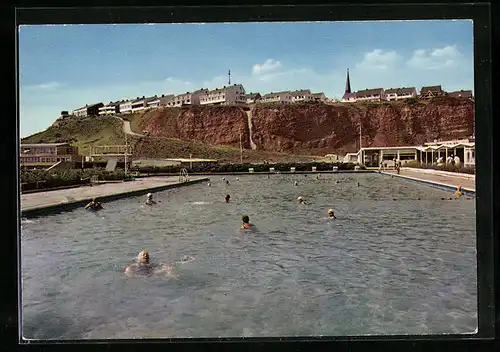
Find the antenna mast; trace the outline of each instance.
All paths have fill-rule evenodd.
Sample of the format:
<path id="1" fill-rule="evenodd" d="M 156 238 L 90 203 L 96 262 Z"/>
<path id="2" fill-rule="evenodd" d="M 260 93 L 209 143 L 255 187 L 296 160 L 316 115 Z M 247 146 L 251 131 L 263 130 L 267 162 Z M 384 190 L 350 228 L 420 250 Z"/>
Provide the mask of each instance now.
<path id="1" fill-rule="evenodd" d="M 228 85 L 231 85 L 231 80 L 230 75 L 231 77 L 230 69 L 228 72 Z"/>

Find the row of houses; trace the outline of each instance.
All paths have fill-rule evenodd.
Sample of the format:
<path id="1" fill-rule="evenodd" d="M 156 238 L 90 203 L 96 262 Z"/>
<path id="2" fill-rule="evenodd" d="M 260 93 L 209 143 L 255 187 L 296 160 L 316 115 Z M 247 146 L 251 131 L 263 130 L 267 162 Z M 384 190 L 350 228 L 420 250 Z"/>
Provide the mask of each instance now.
<path id="1" fill-rule="evenodd" d="M 326 102 L 327 99 L 324 93 L 311 93 L 310 89 L 291 91 L 286 91 L 266 94 L 262 96 L 258 93 L 246 93 L 244 88 L 240 83 L 211 90 L 203 88 L 198 90 L 177 95 L 167 95 L 147 97 L 138 97 L 132 100 L 111 101 L 107 104 L 99 103 L 87 105 L 73 111 L 73 116 L 82 116 L 113 115 L 119 113 L 133 113 L 149 109 L 153 109 L 163 107 L 176 107 L 196 105 L 218 105 L 264 103 L 270 102 L 293 103 L 297 102 L 318 101 Z M 63 110 L 60 117 L 68 117 L 69 113 Z"/>
<path id="2" fill-rule="evenodd" d="M 440 85 L 432 86 L 423 86 L 420 91 L 420 93 L 418 93 L 415 87 L 405 87 L 385 89 L 383 88 L 365 89 L 354 92 L 351 91 L 351 87 L 349 74 L 349 70 L 347 70 L 346 85 L 345 92 L 342 98 L 342 102 L 371 101 L 380 101 L 384 100 L 388 101 L 401 100 L 412 98 L 430 99 L 432 98 L 446 95 L 459 98 L 464 98 L 473 99 L 472 90 L 463 90 L 451 92 L 445 92 Z"/>
<path id="3" fill-rule="evenodd" d="M 382 88 L 368 89 L 357 91 L 358 92 L 345 93 L 342 98 L 342 102 L 368 101 L 378 101 L 385 100 L 389 101 L 400 100 L 411 98 L 429 99 L 440 96 L 451 96 L 461 98 L 473 99 L 472 91 L 468 90 L 464 90 L 451 92 L 445 92 L 440 85 L 437 86 L 430 86 L 422 87 L 419 95 L 415 87 L 390 88 L 386 90 Z"/>

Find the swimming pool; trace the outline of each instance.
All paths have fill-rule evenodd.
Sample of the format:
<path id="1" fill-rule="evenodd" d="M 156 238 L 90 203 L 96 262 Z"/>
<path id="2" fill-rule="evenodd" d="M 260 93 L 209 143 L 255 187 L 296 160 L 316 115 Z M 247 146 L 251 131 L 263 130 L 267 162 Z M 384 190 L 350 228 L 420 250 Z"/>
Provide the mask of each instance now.
<path id="1" fill-rule="evenodd" d="M 22 221 L 22 319 L 23 337 L 31 339 L 68 339 L 273 336 L 396 334 L 473 333 L 477 325 L 475 200 L 442 200 L 449 192 L 388 176 L 369 174 L 324 174 L 318 179 L 313 175 L 270 175 L 225 176 L 231 184 L 226 185 L 221 176 L 212 177 L 211 188 L 206 183 L 160 192 L 154 196 L 160 202 L 154 207 L 144 206 L 145 197 L 133 197 L 104 204 L 106 210 L 96 213 L 79 210 Z M 148 249 L 154 262 L 174 262 L 178 280 L 145 277 L 127 278 L 122 273 L 141 249 Z M 255 233 L 240 232 L 241 218 L 246 213 L 259 230 Z M 325 218 L 328 208 L 333 208 L 338 219 L 334 221 Z M 309 205 L 299 205 L 296 200 L 299 195 L 307 198 Z M 184 255 L 195 257 L 193 262 L 178 263 Z M 230 204 L 223 201 L 226 194 L 232 195 Z"/>

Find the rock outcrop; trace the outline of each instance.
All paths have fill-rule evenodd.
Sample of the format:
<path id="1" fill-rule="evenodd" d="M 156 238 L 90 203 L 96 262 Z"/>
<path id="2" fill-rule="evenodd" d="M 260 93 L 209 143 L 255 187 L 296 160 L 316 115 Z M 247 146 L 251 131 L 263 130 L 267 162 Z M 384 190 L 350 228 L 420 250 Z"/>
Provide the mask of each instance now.
<path id="1" fill-rule="evenodd" d="M 244 109 L 233 106 L 173 108 L 147 112 L 141 118 L 139 125 L 144 130 L 148 130 L 151 136 L 169 137 L 215 145 L 239 146 L 241 133 L 243 148 L 250 149 L 249 121 L 251 121 L 252 140 L 255 150 L 296 153 L 306 153 L 319 155 L 331 152 L 352 152 L 359 148 L 360 126 L 363 147 L 374 146 L 418 145 L 436 139 L 446 139 L 468 137 L 474 134 L 474 102 L 467 99 L 444 97 L 427 102 L 416 100 L 401 102 L 359 103 L 343 103 L 335 104 L 313 103 L 283 105 L 279 104 L 257 104 L 252 107 L 252 119 L 248 118 Z"/>

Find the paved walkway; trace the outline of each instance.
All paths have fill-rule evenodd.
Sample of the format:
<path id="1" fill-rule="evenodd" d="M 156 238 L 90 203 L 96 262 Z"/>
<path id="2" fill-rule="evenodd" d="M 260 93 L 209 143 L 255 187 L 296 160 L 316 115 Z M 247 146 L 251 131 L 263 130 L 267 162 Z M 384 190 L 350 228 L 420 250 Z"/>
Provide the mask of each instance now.
<path id="1" fill-rule="evenodd" d="M 27 211 L 37 209 L 90 200 L 95 197 L 101 198 L 105 197 L 122 195 L 144 191 L 159 189 L 163 187 L 180 185 L 187 185 L 207 179 L 204 177 L 189 177 L 189 183 L 179 182 L 179 176 L 165 176 L 163 177 L 152 177 L 117 183 L 109 183 L 92 186 L 84 186 L 76 188 L 26 194 L 21 195 L 21 211 Z"/>
<path id="2" fill-rule="evenodd" d="M 423 171 L 418 169 L 406 168 L 403 167 L 398 175 L 395 170 L 385 170 L 382 172 L 389 173 L 406 178 L 429 182 L 436 184 L 450 187 L 455 188 L 461 184 L 463 189 L 475 192 L 475 175 L 470 175 L 468 174 L 464 175 L 458 174 L 454 175 L 450 175 L 450 173 L 441 173 L 438 171 L 432 173 L 427 170 Z"/>

